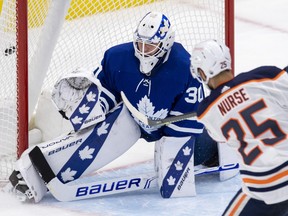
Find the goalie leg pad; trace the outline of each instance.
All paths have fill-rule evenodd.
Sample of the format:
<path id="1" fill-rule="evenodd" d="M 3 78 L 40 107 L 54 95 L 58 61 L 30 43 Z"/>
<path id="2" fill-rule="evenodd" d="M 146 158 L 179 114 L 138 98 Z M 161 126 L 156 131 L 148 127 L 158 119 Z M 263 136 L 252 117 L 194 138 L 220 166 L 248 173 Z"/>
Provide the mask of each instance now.
<path id="1" fill-rule="evenodd" d="M 75 180 L 82 176 L 93 172 L 107 164 L 127 151 L 140 137 L 140 131 L 139 127 L 130 115 L 126 107 L 121 104 L 112 112 L 108 114 L 106 120 L 93 127 L 90 127 L 67 136 L 63 136 L 48 142 L 45 142 L 37 145 L 40 149 L 51 168 L 59 180 L 65 183 Z M 46 187 L 43 181 L 39 176 L 32 164 L 28 154 L 34 146 L 26 151 L 17 162 L 17 166 L 27 185 L 32 190 L 36 202 L 40 201 L 47 191 Z"/>
<path id="2" fill-rule="evenodd" d="M 140 131 L 139 127 L 130 115 L 126 107 L 121 104 L 112 112 L 106 116 L 106 120 L 96 125 L 64 137 L 60 137 L 52 142 L 46 142 L 38 146 L 42 152 L 53 171 L 60 181 L 64 183 L 75 180 L 82 176 L 93 172 L 101 168 L 121 155 L 129 149 L 140 137 Z"/>
<path id="3" fill-rule="evenodd" d="M 32 200 L 33 198 L 35 203 L 39 202 L 44 196 L 47 192 L 47 189 L 45 185 L 43 180 L 40 177 L 38 173 L 33 166 L 28 154 L 31 150 L 31 148 L 25 151 L 22 155 L 20 159 L 16 162 L 15 167 L 16 170 L 13 171 L 9 179 L 11 183 L 15 188 L 17 190 L 23 194 L 27 197 L 27 200 Z M 26 201 L 23 197 L 22 201 Z"/>
<path id="4" fill-rule="evenodd" d="M 155 155 L 155 162 L 158 172 L 158 184 L 160 191 L 162 198 L 178 197 L 195 196 L 196 194 L 195 186 L 194 165 L 194 157 L 193 155 L 195 139 L 194 137 L 163 137 L 155 143 L 157 151 L 155 153 L 160 155 Z"/>

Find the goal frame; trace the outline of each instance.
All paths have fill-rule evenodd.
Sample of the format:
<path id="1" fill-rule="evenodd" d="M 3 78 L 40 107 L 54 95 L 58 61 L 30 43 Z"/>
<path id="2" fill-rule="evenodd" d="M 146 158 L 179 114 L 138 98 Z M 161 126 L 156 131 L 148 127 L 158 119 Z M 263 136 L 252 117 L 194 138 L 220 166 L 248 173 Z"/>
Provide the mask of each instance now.
<path id="1" fill-rule="evenodd" d="M 17 158 L 19 158 L 23 152 L 27 149 L 29 144 L 28 135 L 28 126 L 29 122 L 28 117 L 28 96 L 29 98 L 28 91 L 28 0 L 18 0 L 16 6 L 16 22 L 17 20 L 16 34 L 18 39 L 17 42 L 17 69 L 16 67 L 17 73 L 17 87 L 18 85 L 17 92 L 17 132 L 18 130 L 17 137 Z"/>

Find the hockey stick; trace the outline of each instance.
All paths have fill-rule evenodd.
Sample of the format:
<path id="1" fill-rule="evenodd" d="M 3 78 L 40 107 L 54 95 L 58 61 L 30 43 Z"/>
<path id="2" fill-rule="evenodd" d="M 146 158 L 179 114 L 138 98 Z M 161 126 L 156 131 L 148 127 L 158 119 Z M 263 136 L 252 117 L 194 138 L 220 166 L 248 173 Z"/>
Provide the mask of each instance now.
<path id="1" fill-rule="evenodd" d="M 130 102 L 127 98 L 125 94 L 121 90 L 121 96 L 124 103 L 128 109 L 132 114 L 132 115 L 145 124 L 151 126 L 157 126 L 164 125 L 179 121 L 187 119 L 191 117 L 194 117 L 198 114 L 195 112 L 191 112 L 181 115 L 168 117 L 164 119 L 158 119 L 156 120 L 150 119 L 142 113 L 137 110 Z"/>
<path id="2" fill-rule="evenodd" d="M 154 172 L 135 176 L 131 176 L 113 179 L 83 183 L 79 182 L 79 180 L 76 180 L 70 183 L 65 184 L 60 181 L 55 175 L 51 168 L 47 162 L 43 154 L 38 146 L 37 146 L 28 154 L 35 168 L 38 172 L 41 177 L 44 181 L 51 194 L 59 201 L 67 201 L 80 200 L 84 199 L 101 197 L 107 195 L 117 194 L 127 192 L 145 189 L 156 187 L 157 183 L 157 177 Z M 224 171 L 239 168 L 238 164 L 230 164 L 228 165 L 220 166 L 216 167 L 206 168 L 195 171 L 195 175 L 199 175 L 212 173 Z"/>
<path id="3" fill-rule="evenodd" d="M 239 168 L 239 164 L 237 163 L 233 164 L 228 164 L 220 166 L 210 167 L 200 169 L 195 171 L 194 173 L 196 176 L 205 174 L 209 174 L 217 172 L 228 171 L 228 170 L 237 169 Z"/>

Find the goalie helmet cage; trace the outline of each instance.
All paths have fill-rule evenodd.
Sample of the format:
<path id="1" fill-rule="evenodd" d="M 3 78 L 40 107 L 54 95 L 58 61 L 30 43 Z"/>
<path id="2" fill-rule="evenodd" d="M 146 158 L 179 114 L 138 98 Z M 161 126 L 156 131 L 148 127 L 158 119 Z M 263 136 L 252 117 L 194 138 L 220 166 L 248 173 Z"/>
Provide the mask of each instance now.
<path id="1" fill-rule="evenodd" d="M 50 90 L 60 75 L 71 72 L 78 67 L 84 67 L 90 70 L 95 69 L 100 62 L 105 51 L 111 46 L 133 40 L 133 33 L 140 19 L 149 11 L 159 11 L 167 15 L 176 31 L 176 41 L 181 42 L 187 50 L 191 53 L 194 44 L 203 40 L 213 38 L 225 42 L 230 48 L 234 60 L 234 0 L 0 0 L 0 69 L 1 73 L 0 84 L 0 181 L 7 180 L 13 168 L 13 163 L 28 146 L 28 121 L 33 118 L 38 99 L 43 89 Z M 33 129 L 33 121 L 31 120 L 29 126 Z"/>

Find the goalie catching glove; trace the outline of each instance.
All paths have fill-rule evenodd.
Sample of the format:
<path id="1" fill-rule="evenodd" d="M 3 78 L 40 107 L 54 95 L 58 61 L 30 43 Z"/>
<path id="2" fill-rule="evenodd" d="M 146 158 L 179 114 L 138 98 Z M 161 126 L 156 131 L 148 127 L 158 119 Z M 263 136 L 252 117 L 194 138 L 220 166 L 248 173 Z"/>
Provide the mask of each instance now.
<path id="1" fill-rule="evenodd" d="M 69 120 L 72 125 L 74 131 L 77 131 L 81 129 L 86 128 L 105 119 L 105 114 L 101 107 L 99 98 L 101 91 L 101 85 L 99 81 L 94 77 L 92 72 L 90 73 L 86 70 L 82 68 L 78 68 L 71 73 L 67 74 L 63 76 L 58 80 L 54 86 L 52 93 L 52 100 L 61 114 L 65 119 Z"/>

